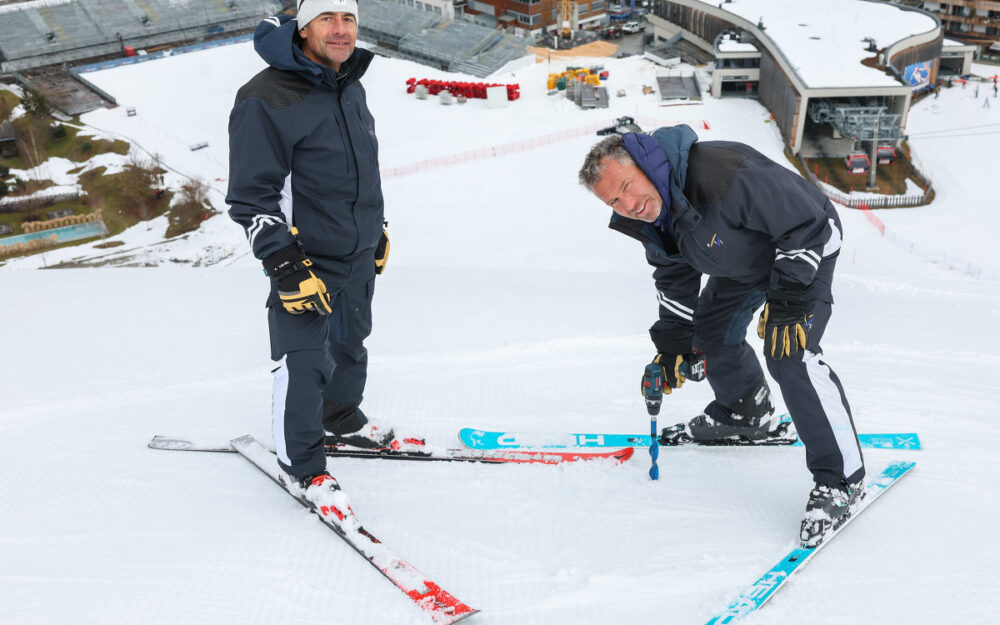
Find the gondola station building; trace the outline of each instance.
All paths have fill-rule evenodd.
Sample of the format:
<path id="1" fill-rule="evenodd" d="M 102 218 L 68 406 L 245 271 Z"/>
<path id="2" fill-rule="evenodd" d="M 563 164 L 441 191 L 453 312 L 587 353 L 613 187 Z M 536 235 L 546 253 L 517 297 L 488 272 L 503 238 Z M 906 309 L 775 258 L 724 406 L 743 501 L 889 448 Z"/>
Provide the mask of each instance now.
<path id="1" fill-rule="evenodd" d="M 939 72 L 967 74 L 975 47 L 945 40 L 941 21 L 931 13 L 909 7 L 868 0 L 720 0 L 705 2 L 698 0 L 653 0 L 649 21 L 656 39 L 666 41 L 680 37 L 714 55 L 712 96 L 756 97 L 771 112 L 789 150 L 797 156 L 846 156 L 861 151 L 870 153 L 873 141 L 887 149 L 899 147 L 913 95 L 935 87 Z"/>

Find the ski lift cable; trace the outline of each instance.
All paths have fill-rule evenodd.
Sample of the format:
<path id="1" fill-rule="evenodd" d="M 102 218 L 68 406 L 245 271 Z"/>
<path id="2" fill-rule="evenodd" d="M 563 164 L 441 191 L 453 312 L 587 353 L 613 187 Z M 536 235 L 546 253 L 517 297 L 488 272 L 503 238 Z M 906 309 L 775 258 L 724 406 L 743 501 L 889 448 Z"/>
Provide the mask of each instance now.
<path id="1" fill-rule="evenodd" d="M 933 134 L 945 133 L 959 131 L 970 130 L 980 128 L 989 128 L 1000 127 L 1000 124 L 993 123 L 995 124 L 989 124 L 973 126 L 955 128 L 934 130 L 916 133 L 907 133 L 911 137 L 918 137 Z"/>
<path id="2" fill-rule="evenodd" d="M 930 136 L 920 136 L 915 138 L 927 140 L 942 138 L 976 137 L 980 136 L 996 134 L 1000 134 L 1000 129 L 995 131 L 985 132 L 976 132 L 961 134 L 940 135 Z"/>

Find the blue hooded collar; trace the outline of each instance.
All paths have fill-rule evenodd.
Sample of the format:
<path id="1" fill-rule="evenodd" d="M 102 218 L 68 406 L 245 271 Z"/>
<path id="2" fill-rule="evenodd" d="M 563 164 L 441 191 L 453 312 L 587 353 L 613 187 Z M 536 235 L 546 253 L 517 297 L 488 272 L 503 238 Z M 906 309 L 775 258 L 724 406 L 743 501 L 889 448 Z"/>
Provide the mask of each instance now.
<path id="1" fill-rule="evenodd" d="M 623 135 L 623 145 L 637 165 L 650 180 L 663 199 L 663 211 L 652 227 L 667 233 L 672 242 L 674 238 L 672 223 L 676 216 L 691 207 L 682 192 L 685 183 L 689 151 L 691 147 L 697 140 L 697 136 L 691 128 L 685 125 L 657 129 L 651 133 L 627 133 Z M 613 213 L 610 226 L 636 237 L 643 229 L 644 224 Z"/>
<path id="2" fill-rule="evenodd" d="M 263 19 L 258 26 L 253 37 L 255 51 L 269 65 L 275 69 L 293 72 L 315 84 L 321 83 L 328 72 L 333 73 L 333 69 L 325 68 L 306 57 L 301 49 L 298 34 L 298 23 L 293 17 L 284 14 Z M 370 51 L 356 47 L 350 58 L 342 66 L 338 79 L 351 78 L 361 78 L 374 56 Z"/>
<path id="3" fill-rule="evenodd" d="M 643 133 L 625 133 L 623 137 L 623 146 L 632 158 L 658 191 L 663 201 L 661 214 L 656 221 L 656 225 L 662 229 L 665 223 L 669 229 L 669 219 L 672 203 L 670 189 L 670 178 L 672 167 L 665 153 L 651 136 Z"/>

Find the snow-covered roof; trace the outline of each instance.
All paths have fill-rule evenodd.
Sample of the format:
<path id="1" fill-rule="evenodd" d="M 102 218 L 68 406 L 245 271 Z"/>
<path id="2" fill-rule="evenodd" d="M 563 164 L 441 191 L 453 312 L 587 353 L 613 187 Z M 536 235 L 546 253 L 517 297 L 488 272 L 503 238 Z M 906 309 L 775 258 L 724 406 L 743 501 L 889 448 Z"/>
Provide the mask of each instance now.
<path id="1" fill-rule="evenodd" d="M 733 0 L 720 5 L 722 9 L 756 24 L 761 21 L 765 28 L 764 33 L 780 50 L 807 87 L 822 88 L 885 86 L 899 86 L 899 82 L 879 69 L 863 66 L 861 60 L 875 56 L 867 48 L 866 38 L 873 39 L 880 50 L 909 36 L 928 32 L 937 27 L 935 19 L 919 11 L 904 10 L 895 5 L 861 0 Z"/>
<path id="2" fill-rule="evenodd" d="M 946 38 L 944 38 L 942 42 L 942 46 L 946 48 L 968 48 L 975 49 L 978 47 L 973 44 L 969 44 L 964 42 Z"/>
<path id="3" fill-rule="evenodd" d="M 758 52 L 758 49 L 752 44 L 729 38 L 724 38 L 718 41 L 717 48 L 719 52 L 730 53 L 749 53 Z"/>

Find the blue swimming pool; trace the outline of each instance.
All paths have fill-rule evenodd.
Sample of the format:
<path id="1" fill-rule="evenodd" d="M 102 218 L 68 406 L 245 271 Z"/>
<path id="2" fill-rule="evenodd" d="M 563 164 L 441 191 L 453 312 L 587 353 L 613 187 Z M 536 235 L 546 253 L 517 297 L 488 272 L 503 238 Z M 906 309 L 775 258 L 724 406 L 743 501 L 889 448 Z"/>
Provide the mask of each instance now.
<path id="1" fill-rule="evenodd" d="M 25 234 L 0 237 L 0 245 L 10 245 L 27 242 L 31 240 L 47 238 L 52 235 L 56 235 L 59 243 L 63 243 L 107 234 L 107 229 L 103 221 L 95 221 Z"/>

